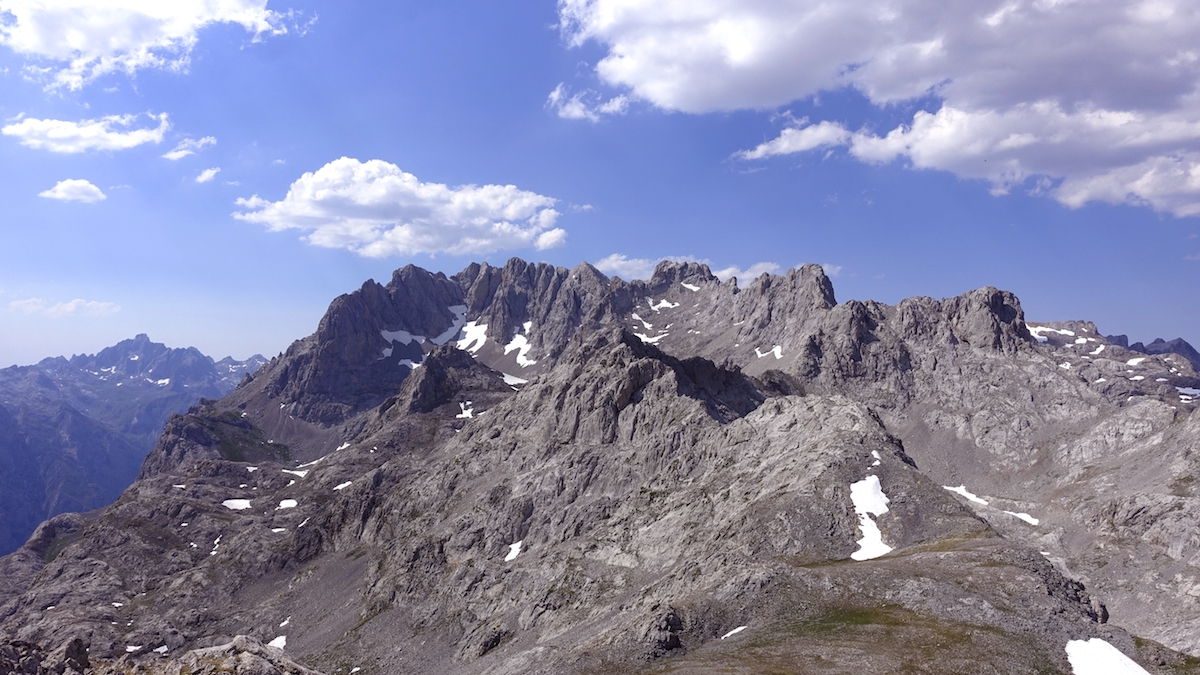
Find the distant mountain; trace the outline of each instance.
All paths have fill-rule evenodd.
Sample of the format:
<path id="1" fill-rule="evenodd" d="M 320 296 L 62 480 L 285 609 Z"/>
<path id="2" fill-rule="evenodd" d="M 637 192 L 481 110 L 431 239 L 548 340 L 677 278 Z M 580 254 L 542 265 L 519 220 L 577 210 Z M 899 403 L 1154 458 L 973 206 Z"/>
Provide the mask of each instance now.
<path id="1" fill-rule="evenodd" d="M 1161 338 L 1157 338 L 1148 344 L 1137 342 L 1129 345 L 1127 336 L 1123 335 L 1105 336 L 1110 342 L 1137 352 L 1152 355 L 1174 354 L 1186 358 L 1196 370 L 1200 370 L 1200 353 L 1191 345 L 1180 337 L 1166 342 Z"/>
<path id="2" fill-rule="evenodd" d="M 33 366 L 0 369 L 0 555 L 19 548 L 40 522 L 59 513 L 88 511 L 111 503 L 134 479 L 141 464 L 171 414 L 183 412 L 203 398 L 218 398 L 232 391 L 242 379 L 267 361 L 258 355 L 241 362 L 228 357 L 217 363 L 194 348 L 172 349 L 150 340 L 144 333 L 94 354 L 48 358 Z"/>

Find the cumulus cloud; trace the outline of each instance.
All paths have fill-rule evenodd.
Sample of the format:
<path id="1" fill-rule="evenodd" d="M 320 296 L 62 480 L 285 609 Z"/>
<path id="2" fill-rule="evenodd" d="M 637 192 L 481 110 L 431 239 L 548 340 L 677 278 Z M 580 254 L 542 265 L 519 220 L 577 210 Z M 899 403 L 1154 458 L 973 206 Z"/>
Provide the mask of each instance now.
<path id="1" fill-rule="evenodd" d="M 712 266 L 708 259 L 698 259 L 688 256 L 669 256 L 657 259 L 647 258 L 630 258 L 623 254 L 612 254 L 596 262 L 595 267 L 606 274 L 619 276 L 627 280 L 647 280 L 652 277 L 654 269 L 660 261 L 685 262 L 695 261 Z M 736 266 L 732 266 L 711 271 L 722 282 L 734 276 L 743 281 L 754 279 L 764 273 L 777 273 L 781 266 L 772 262 L 758 262 L 743 270 Z"/>
<path id="2" fill-rule="evenodd" d="M 11 301 L 8 306 L 10 310 L 30 315 L 37 314 L 55 318 L 60 318 L 70 316 L 101 316 L 110 315 L 120 311 L 120 306 L 109 302 L 92 301 L 81 299 L 75 299 L 68 302 L 60 302 L 52 304 L 40 298 L 29 298 L 31 299 Z"/>
<path id="3" fill-rule="evenodd" d="M 216 141 L 215 137 L 207 136 L 200 139 L 185 139 L 179 142 L 174 149 L 162 155 L 162 157 L 169 160 L 176 161 L 190 155 L 194 154 L 198 151 L 209 145 L 214 145 Z"/>
<path id="4" fill-rule="evenodd" d="M 792 123 L 776 138 L 737 155 L 746 160 L 844 145 L 853 157 L 870 162 L 906 161 L 913 167 L 943 170 L 988 181 L 999 194 L 1033 177 L 1050 185 L 1043 192 L 1072 207 L 1092 201 L 1142 204 L 1181 216 L 1200 214 L 1200 52 L 1193 37 L 1200 33 L 1200 12 L 1178 0 L 1052 2 L 1045 0 L 992 0 L 949 4 L 927 0 L 871 0 L 843 3 L 696 0 L 682 4 L 645 0 L 559 0 L 560 24 L 573 45 L 595 40 L 607 50 L 595 69 L 602 81 L 663 109 L 698 113 L 742 109 L 771 109 L 830 90 L 855 89 L 878 107 L 932 96 L 941 103 L 938 110 L 916 112 L 909 122 L 890 130 L 849 129 L 837 120 Z"/>
<path id="5" fill-rule="evenodd" d="M 606 101 L 601 101 L 600 95 L 596 92 L 588 90 L 571 94 L 565 83 L 561 83 L 549 94 L 546 105 L 555 111 L 558 116 L 565 119 L 580 119 L 596 122 L 600 120 L 602 115 L 622 114 L 626 112 L 629 101 L 627 97 L 623 95 L 616 96 Z"/>
<path id="6" fill-rule="evenodd" d="M 825 263 L 820 266 L 827 276 L 832 278 L 839 276 L 843 268 L 842 266 Z"/>
<path id="7" fill-rule="evenodd" d="M 190 54 L 202 29 L 221 23 L 241 25 L 255 40 L 301 28 L 295 24 L 294 17 L 266 9 L 266 0 L 175 0 L 171 2 L 145 2 L 141 0 L 5 0 L 2 7 L 6 18 L 0 25 L 0 42 L 17 53 L 42 63 L 55 63 L 53 67 L 29 66 L 26 71 L 47 78 L 47 88 L 66 88 L 77 90 L 96 78 L 112 72 L 134 73 L 143 68 L 157 68 L 180 72 L 187 71 Z"/>
<path id="8" fill-rule="evenodd" d="M 425 183 L 394 165 L 380 160 L 361 161 L 345 156 L 299 178 L 293 183 L 284 199 L 274 202 L 259 197 L 239 198 L 236 203 L 245 211 L 233 214 L 235 218 L 264 225 L 274 231 L 296 229 L 307 233 L 304 240 L 318 246 L 347 249 L 368 257 L 423 254 L 481 254 L 504 249 L 532 247 L 544 249 L 564 244 L 567 232 L 555 226 L 559 213 L 552 208 L 557 200 L 508 185 L 468 185 L 453 187 L 437 183 Z"/>
<path id="9" fill-rule="evenodd" d="M 195 178 L 195 182 L 200 183 L 205 183 L 214 179 L 221 169 L 218 166 L 213 168 L 205 169 Z"/>
<path id="10" fill-rule="evenodd" d="M 95 185 L 84 179 L 69 179 L 58 182 L 53 188 L 40 192 L 38 196 L 63 201 L 78 201 L 86 203 L 93 203 L 104 200 L 108 197 Z"/>
<path id="11" fill-rule="evenodd" d="M 145 126 L 135 127 L 142 115 L 115 115 L 89 120 L 74 121 L 29 118 L 20 118 L 0 129 L 1 134 L 17 138 L 24 146 L 61 153 L 78 153 L 93 150 L 123 150 L 147 143 L 160 143 L 170 126 L 167 114 L 145 113 L 146 118 L 157 122 L 157 126 L 149 127 Z"/>

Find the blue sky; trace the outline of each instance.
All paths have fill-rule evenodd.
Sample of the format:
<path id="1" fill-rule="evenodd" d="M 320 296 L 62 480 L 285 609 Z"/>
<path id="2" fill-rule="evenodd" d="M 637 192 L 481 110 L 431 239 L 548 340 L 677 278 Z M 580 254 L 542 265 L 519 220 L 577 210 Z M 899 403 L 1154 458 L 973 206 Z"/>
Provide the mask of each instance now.
<path id="1" fill-rule="evenodd" d="M 1017 292 L 1031 320 L 1085 319 L 1135 340 L 1181 337 L 1200 345 L 1200 127 L 1200 9 L 1171 1 L 1073 3 L 1021 0 L 972 3 L 878 0 L 828 6 L 807 2 L 592 0 L 337 3 L 242 0 L 148 3 L 131 0 L 0 0 L 0 201 L 0 367 L 62 354 L 92 352 L 142 331 L 172 346 L 194 345 L 214 357 L 277 353 L 313 330 L 331 299 L 409 263 L 453 274 L 473 260 L 501 264 L 512 255 L 571 267 L 585 260 L 629 279 L 665 256 L 699 259 L 746 282 L 752 273 L 812 262 L 828 266 L 839 300 L 944 297 L 989 284 Z"/>

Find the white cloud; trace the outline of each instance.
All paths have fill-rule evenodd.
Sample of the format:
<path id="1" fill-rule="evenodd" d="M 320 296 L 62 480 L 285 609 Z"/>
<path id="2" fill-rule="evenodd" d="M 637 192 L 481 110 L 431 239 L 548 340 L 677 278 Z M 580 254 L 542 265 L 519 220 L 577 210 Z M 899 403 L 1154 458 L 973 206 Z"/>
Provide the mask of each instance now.
<path id="1" fill-rule="evenodd" d="M 173 150 L 162 155 L 163 158 L 174 161 L 193 154 L 207 146 L 217 143 L 215 137 L 207 136 L 200 139 L 185 139 L 179 142 Z"/>
<path id="2" fill-rule="evenodd" d="M 195 178 L 195 182 L 200 183 L 205 183 L 214 179 L 221 169 L 218 166 L 213 168 L 205 169 Z"/>
<path id="3" fill-rule="evenodd" d="M 825 263 L 820 266 L 826 275 L 827 276 L 833 278 L 839 276 L 843 268 L 842 266 Z"/>
<path id="4" fill-rule="evenodd" d="M 735 266 L 731 266 L 723 269 L 712 271 L 713 275 L 722 281 L 725 281 L 735 276 L 742 285 L 755 279 L 765 273 L 771 274 L 775 274 L 780 271 L 781 267 L 777 264 L 772 262 L 758 262 L 743 270 Z"/>
<path id="5" fill-rule="evenodd" d="M 772 156 L 802 152 L 825 146 L 845 144 L 851 136 L 850 132 L 839 124 L 826 121 L 813 125 L 807 125 L 807 117 L 796 121 L 796 125 L 783 130 L 777 138 L 760 144 L 753 149 L 736 153 L 735 157 L 748 160 L 761 159 Z"/>
<path id="6" fill-rule="evenodd" d="M 737 154 L 743 160 L 848 145 L 852 156 L 871 163 L 905 159 L 912 167 L 936 169 L 988 181 L 999 194 L 1032 178 L 1046 185 L 1041 191 L 1074 208 L 1090 201 L 1143 204 L 1181 216 L 1200 214 L 1200 53 L 1194 37 L 1200 33 L 1200 12 L 1180 0 L 1094 0 L 1090 2 L 1043 0 L 992 0 L 949 4 L 927 0 L 871 0 L 843 3 L 694 0 L 685 3 L 645 0 L 559 0 L 561 24 L 572 43 L 599 42 L 607 51 L 595 68 L 602 81 L 661 108 L 696 113 L 741 109 L 770 109 L 829 91 L 853 88 L 880 107 L 930 96 L 940 99 L 940 109 L 916 112 L 909 122 L 888 131 L 850 130 L 836 120 L 794 123 L 777 138 Z"/>
<path id="7" fill-rule="evenodd" d="M 167 113 L 158 114 L 146 113 L 146 117 L 159 123 L 156 127 L 131 128 L 142 115 L 116 115 L 90 120 L 73 121 L 27 118 L 22 118 L 3 127 L 0 131 L 3 135 L 17 137 L 23 146 L 63 153 L 77 153 L 93 150 L 123 150 L 147 143 L 160 143 L 170 126 Z"/>
<path id="8" fill-rule="evenodd" d="M 607 275 L 620 277 L 627 280 L 639 279 L 644 280 L 650 279 L 659 260 L 644 258 L 629 258 L 622 254 L 615 253 L 604 258 L 595 263 L 596 268 Z"/>
<path id="9" fill-rule="evenodd" d="M 26 72 L 48 79 L 47 87 L 77 90 L 95 78 L 114 72 L 135 73 L 138 69 L 155 68 L 185 73 L 189 64 L 189 55 L 203 28 L 224 23 L 240 25 L 257 40 L 263 36 L 288 33 L 291 16 L 265 9 L 266 0 L 174 0 L 170 2 L 146 2 L 142 0 L 5 0 L 2 7 L 7 18 L 0 26 L 0 43 L 38 63 L 53 62 L 55 67 L 27 65 Z"/>
<path id="10" fill-rule="evenodd" d="M 440 183 L 424 183 L 394 165 L 380 160 L 361 161 L 345 156 L 295 180 L 284 199 L 274 203 L 256 196 L 236 200 L 245 212 L 235 213 L 234 218 L 263 224 L 273 231 L 296 229 L 306 232 L 305 240 L 320 247 L 343 248 L 370 257 L 423 254 L 480 254 L 499 250 L 534 246 L 540 250 L 565 243 L 566 231 L 554 227 L 559 213 L 552 208 L 557 200 L 508 185 L 465 185 L 452 188 Z"/>
<path id="11" fill-rule="evenodd" d="M 13 301 L 9 303 L 9 310 L 31 315 L 36 314 L 44 315 L 53 318 L 60 318 L 68 316 L 101 316 L 110 315 L 120 311 L 120 306 L 109 302 L 91 301 L 80 299 L 52 304 L 40 298 L 29 298 L 31 299 Z"/>
<path id="12" fill-rule="evenodd" d="M 59 182 L 52 188 L 42 192 L 37 196 L 63 201 L 78 201 L 86 203 L 92 203 L 104 200 L 108 197 L 97 187 L 86 180 L 80 179 L 68 179 Z"/>
<path id="13" fill-rule="evenodd" d="M 585 119 L 592 122 L 598 122 L 602 115 L 624 114 L 628 108 L 629 98 L 623 95 L 617 96 L 605 102 L 601 102 L 599 94 L 591 90 L 570 94 L 569 90 L 564 83 L 561 83 L 549 94 L 546 105 L 554 110 L 559 117 L 566 119 Z"/>
<path id="14" fill-rule="evenodd" d="M 595 267 L 606 274 L 619 276 L 627 280 L 647 280 L 651 278 L 658 263 L 663 260 L 674 262 L 688 262 L 693 261 L 712 266 L 709 260 L 685 256 L 668 256 L 660 259 L 642 258 L 630 258 L 622 254 L 612 254 L 596 262 Z M 754 279 L 764 273 L 777 273 L 780 269 L 780 265 L 770 262 L 760 262 L 752 265 L 745 270 L 732 266 L 717 270 L 712 270 L 712 274 L 722 281 L 735 277 L 744 282 Z"/>

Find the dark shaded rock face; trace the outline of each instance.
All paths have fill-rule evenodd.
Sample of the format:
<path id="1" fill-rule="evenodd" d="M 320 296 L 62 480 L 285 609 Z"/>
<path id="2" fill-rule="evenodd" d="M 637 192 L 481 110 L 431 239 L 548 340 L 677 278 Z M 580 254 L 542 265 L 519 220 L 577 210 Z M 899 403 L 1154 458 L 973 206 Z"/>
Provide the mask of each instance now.
<path id="1" fill-rule="evenodd" d="M 911 298 L 896 305 L 836 300 L 830 280 L 814 265 L 748 282 L 718 282 L 704 265 L 662 263 L 648 282 L 609 279 L 587 264 L 570 270 L 512 260 L 502 268 L 474 264 L 452 278 L 411 267 L 335 300 L 319 327 L 228 395 L 171 419 L 132 487 L 103 512 L 50 520 L 22 549 L 0 561 L 0 632 L 30 645 L 86 644 L 90 673 L 480 673 L 1071 672 L 1065 648 L 1073 640 L 1103 639 L 1154 673 L 1200 672 L 1200 616 L 1200 546 L 1195 371 L 1178 355 L 1146 355 L 1105 339 L 1087 322 L 1026 323 L 1017 297 L 990 287 L 949 299 Z"/>
<path id="2" fill-rule="evenodd" d="M 142 335 L 89 355 L 49 358 L 34 366 L 0 369 L 0 554 L 16 550 L 42 520 L 63 512 L 86 511 L 109 504 L 135 479 L 139 467 L 172 414 L 183 412 L 202 398 L 218 398 L 232 391 L 245 375 L 266 362 L 260 355 L 242 362 L 227 358 L 217 363 L 193 348 L 171 349 Z"/>

